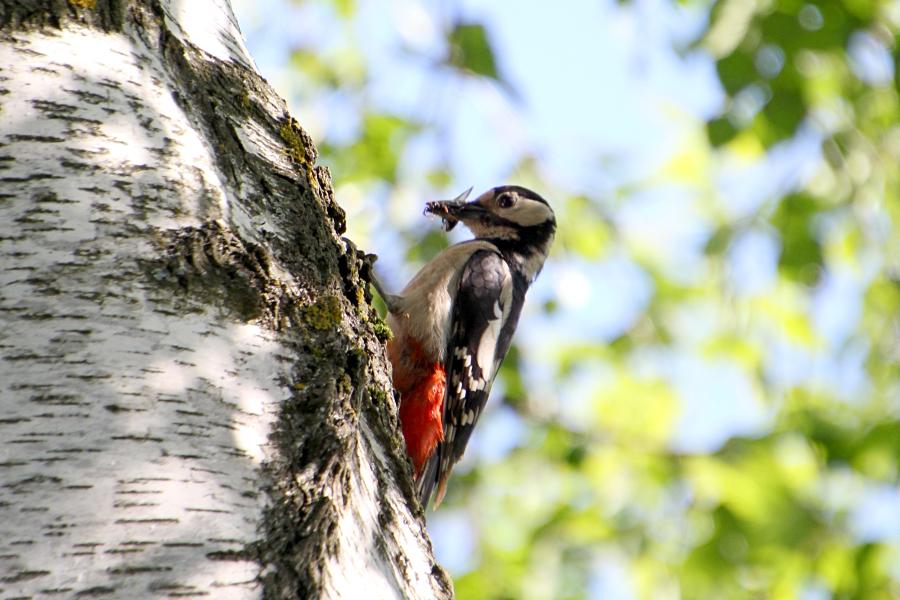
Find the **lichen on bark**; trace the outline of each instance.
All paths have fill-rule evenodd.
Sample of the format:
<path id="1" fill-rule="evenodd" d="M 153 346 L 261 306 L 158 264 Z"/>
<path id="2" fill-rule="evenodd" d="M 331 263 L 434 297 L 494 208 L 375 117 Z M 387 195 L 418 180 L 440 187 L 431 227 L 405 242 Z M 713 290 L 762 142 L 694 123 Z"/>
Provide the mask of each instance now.
<path id="1" fill-rule="evenodd" d="M 7 530 L 0 540 L 4 584 L 21 597 L 52 589 L 64 594 L 141 597 L 161 591 L 243 598 L 351 597 L 359 589 L 394 597 L 447 598 L 452 587 L 431 554 L 398 429 L 383 342 L 386 333 L 369 301 L 367 257 L 342 237 L 346 217 L 335 198 L 328 169 L 316 163 L 315 146 L 267 83 L 252 68 L 227 4 L 208 0 L 59 2 L 50 0 L 0 0 L 0 92 L 7 118 L 0 120 L 0 321 L 0 381 L 4 381 L 2 433 L 11 451 L 3 467 L 0 514 Z"/>

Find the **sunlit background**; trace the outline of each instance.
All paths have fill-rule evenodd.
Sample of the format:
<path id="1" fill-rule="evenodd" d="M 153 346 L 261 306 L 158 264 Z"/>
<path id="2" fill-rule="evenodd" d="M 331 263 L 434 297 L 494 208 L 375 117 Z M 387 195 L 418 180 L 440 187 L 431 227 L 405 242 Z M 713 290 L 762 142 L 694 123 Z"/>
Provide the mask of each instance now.
<path id="1" fill-rule="evenodd" d="M 252 56 L 318 146 L 334 176 L 337 198 L 347 212 L 350 239 L 380 257 L 377 269 L 390 288 L 399 289 L 424 261 L 468 233 L 458 227 L 449 238 L 422 211 L 424 201 L 511 182 L 531 187 L 552 201 L 560 226 L 554 253 L 530 295 L 516 340 L 465 457 L 454 472 L 447 501 L 427 521 L 439 560 L 452 573 L 460 599 L 900 598 L 900 318 L 900 249 L 897 163 L 900 147 L 897 71 L 900 1 L 794 0 L 491 2 L 487 0 L 233 0 Z"/>

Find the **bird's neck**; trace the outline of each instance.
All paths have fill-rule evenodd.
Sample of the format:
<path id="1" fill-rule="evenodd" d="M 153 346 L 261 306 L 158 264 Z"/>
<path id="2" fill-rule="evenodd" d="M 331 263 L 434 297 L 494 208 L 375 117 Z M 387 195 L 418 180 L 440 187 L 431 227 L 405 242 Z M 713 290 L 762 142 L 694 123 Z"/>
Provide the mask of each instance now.
<path id="1" fill-rule="evenodd" d="M 545 226 L 523 229 L 519 238 L 514 240 L 502 238 L 494 238 L 487 240 L 498 248 L 512 269 L 524 278 L 526 282 L 530 285 L 540 272 L 549 253 L 549 249 L 555 233 L 555 223 Z"/>

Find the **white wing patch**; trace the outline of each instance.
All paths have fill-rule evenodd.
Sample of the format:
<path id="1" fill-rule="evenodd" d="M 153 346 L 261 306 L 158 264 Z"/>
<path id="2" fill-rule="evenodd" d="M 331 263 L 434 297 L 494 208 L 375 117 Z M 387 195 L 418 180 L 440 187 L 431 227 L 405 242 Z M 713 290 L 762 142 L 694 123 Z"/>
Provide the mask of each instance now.
<path id="1" fill-rule="evenodd" d="M 481 366 L 484 379 L 492 379 L 496 348 L 502 324 L 502 319 L 500 314 L 498 317 L 489 321 L 487 326 L 483 333 L 478 345 L 477 363 Z"/>
<path id="2" fill-rule="evenodd" d="M 487 327 L 483 333 L 478 345 L 477 362 L 482 370 L 482 378 L 479 389 L 484 389 L 488 381 L 492 381 L 494 373 L 499 365 L 496 355 L 497 344 L 502 326 L 509 313 L 512 302 L 512 280 L 508 273 L 503 281 L 500 299 L 494 303 L 493 310 L 494 318 L 488 321 Z"/>

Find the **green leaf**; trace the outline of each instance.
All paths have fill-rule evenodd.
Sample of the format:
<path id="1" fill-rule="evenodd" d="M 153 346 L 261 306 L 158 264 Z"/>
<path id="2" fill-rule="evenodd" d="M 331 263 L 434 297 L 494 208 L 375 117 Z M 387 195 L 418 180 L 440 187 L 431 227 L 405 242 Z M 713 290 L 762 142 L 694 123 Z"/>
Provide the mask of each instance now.
<path id="1" fill-rule="evenodd" d="M 363 115 L 360 134 L 357 139 L 348 146 L 334 147 L 322 142 L 319 147 L 324 157 L 332 162 L 335 179 L 340 183 L 348 181 L 380 180 L 391 182 L 396 180 L 400 157 L 408 139 L 418 128 L 417 124 L 397 116 L 386 114 L 370 114 Z"/>
<path id="2" fill-rule="evenodd" d="M 457 23 L 449 35 L 448 40 L 450 48 L 449 64 L 458 69 L 499 81 L 502 81 L 497 68 L 494 51 L 488 38 L 486 29 L 482 24 L 472 23 Z"/>
<path id="3" fill-rule="evenodd" d="M 779 267 L 784 274 L 795 281 L 811 286 L 818 280 L 823 264 L 823 253 L 821 245 L 815 237 L 814 220 L 820 213 L 822 208 L 812 196 L 802 192 L 788 196 L 782 200 L 772 218 L 771 223 L 780 233 L 782 244 L 782 250 L 779 260 Z"/>
<path id="4" fill-rule="evenodd" d="M 752 83 L 757 81 L 758 77 L 753 54 L 743 48 L 739 48 L 716 63 L 716 68 L 721 82 L 728 94 L 732 96 Z"/>
<path id="5" fill-rule="evenodd" d="M 737 135 L 738 131 L 727 117 L 719 117 L 708 122 L 706 129 L 710 144 L 717 148 L 726 144 L 732 140 Z"/>
<path id="6" fill-rule="evenodd" d="M 763 116 L 767 121 L 767 126 L 762 130 L 769 135 L 764 138 L 764 142 L 768 146 L 793 136 L 797 128 L 805 117 L 807 113 L 805 101 L 801 93 L 796 90 L 783 88 L 774 92 L 772 97 L 757 117 Z"/>

